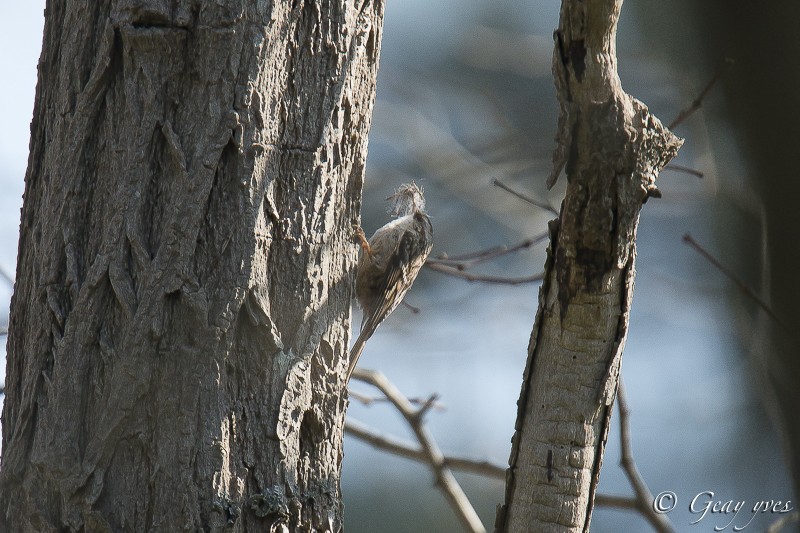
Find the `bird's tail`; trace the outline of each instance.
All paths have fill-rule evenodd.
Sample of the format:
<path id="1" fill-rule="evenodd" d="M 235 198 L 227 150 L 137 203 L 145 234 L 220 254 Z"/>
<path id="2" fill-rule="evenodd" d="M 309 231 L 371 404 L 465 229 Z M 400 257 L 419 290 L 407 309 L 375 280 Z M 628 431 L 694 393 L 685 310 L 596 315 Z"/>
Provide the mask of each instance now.
<path id="1" fill-rule="evenodd" d="M 365 346 L 366 341 L 370 337 L 368 329 L 363 329 L 363 327 L 350 352 L 348 369 L 345 383 L 348 383 L 360 356 Z"/>

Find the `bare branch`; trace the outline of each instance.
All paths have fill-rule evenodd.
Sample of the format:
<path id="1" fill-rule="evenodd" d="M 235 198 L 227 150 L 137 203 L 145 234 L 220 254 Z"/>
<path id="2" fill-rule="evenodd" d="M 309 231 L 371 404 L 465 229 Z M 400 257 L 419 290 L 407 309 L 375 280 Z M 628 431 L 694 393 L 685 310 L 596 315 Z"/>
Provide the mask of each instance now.
<path id="1" fill-rule="evenodd" d="M 506 191 L 520 199 L 535 206 L 548 211 L 556 216 L 560 215 L 558 211 L 548 203 L 539 201 L 529 196 L 519 192 L 513 189 L 496 178 L 492 178 L 492 184 Z"/>
<path id="2" fill-rule="evenodd" d="M 477 281 L 490 283 L 514 285 L 537 282 L 541 281 L 543 274 L 537 274 L 529 277 L 511 278 L 489 275 L 475 274 L 469 273 L 447 265 L 438 263 L 434 260 L 429 259 L 425 266 L 432 270 L 445 274 L 465 279 L 471 282 Z"/>
<path id="3" fill-rule="evenodd" d="M 509 247 L 505 246 L 496 246 L 486 249 L 456 256 L 443 255 L 437 258 L 427 260 L 428 261 L 455 267 L 461 270 L 465 270 L 477 264 L 498 258 L 538 244 L 546 240 L 549 236 L 549 232 L 544 232 L 540 234 L 522 241 Z"/>
<path id="4" fill-rule="evenodd" d="M 412 442 L 403 440 L 393 436 L 383 434 L 358 421 L 348 418 L 345 423 L 345 432 L 350 435 L 377 448 L 402 457 L 425 463 L 429 463 L 427 454 Z M 494 464 L 490 462 L 455 456 L 444 456 L 444 464 L 451 469 L 472 473 L 500 480 L 505 480 L 505 468 Z"/>
<path id="5" fill-rule="evenodd" d="M 656 513 L 653 507 L 653 496 L 640 474 L 633 458 L 630 433 L 630 425 L 629 421 L 630 413 L 625 393 L 623 379 L 620 375 L 617 393 L 617 398 L 620 417 L 621 458 L 620 463 L 628 478 L 635 493 L 635 508 L 652 526 L 658 533 L 673 533 L 674 529 L 664 515 Z"/>
<path id="6" fill-rule="evenodd" d="M 443 264 L 451 264 L 455 266 L 467 262 L 504 251 L 509 248 L 500 244 L 489 248 L 457 255 L 449 255 L 445 253 L 440 254 L 438 257 L 429 259 L 429 260 L 433 259 L 437 262 Z"/>
<path id="7" fill-rule="evenodd" d="M 353 391 L 349 391 L 349 396 L 355 399 L 366 406 L 370 406 L 375 403 L 385 403 L 390 401 L 384 396 L 370 396 Z M 425 398 L 425 399 L 413 397 L 408 397 L 408 401 L 415 405 L 425 405 L 430 402 L 430 398 Z M 431 406 L 438 411 L 445 411 L 447 406 L 437 401 Z"/>
<path id="8" fill-rule="evenodd" d="M 717 70 L 709 82 L 690 105 L 690 106 L 682 110 L 674 120 L 668 125 L 668 129 L 672 130 L 678 125 L 684 121 L 696 111 L 700 108 L 704 99 L 721 77 L 734 63 L 732 59 L 726 58 L 724 62 Z"/>
<path id="9" fill-rule="evenodd" d="M 345 433 L 378 449 L 397 456 L 423 463 L 429 463 L 427 454 L 414 443 L 391 435 L 384 434 L 349 416 L 345 423 Z M 445 455 L 444 464 L 451 469 L 483 476 L 501 481 L 505 480 L 506 468 L 488 461 L 450 455 Z M 630 497 L 617 496 L 597 494 L 594 505 L 639 511 L 638 501 Z M 387 401 L 383 398 L 367 398 L 367 405 L 375 401 Z M 350 392 L 350 397 L 361 396 Z"/>
<path id="10" fill-rule="evenodd" d="M 681 165 L 669 164 L 664 167 L 664 170 L 670 170 L 676 172 L 689 174 L 697 177 L 698 178 L 704 178 L 704 173 L 695 169 Z"/>
<path id="11" fill-rule="evenodd" d="M 689 233 L 684 235 L 682 240 L 689 245 L 716 268 L 731 281 L 760 307 L 780 326 L 785 330 L 791 332 L 787 325 L 777 316 L 771 308 L 750 286 L 745 283 L 696 241 Z"/>
<path id="12" fill-rule="evenodd" d="M 466 270 L 478 264 L 539 244 L 548 238 L 549 234 L 545 233 L 529 238 L 509 247 L 505 246 L 496 246 L 482 250 L 456 256 L 443 255 L 438 258 L 429 258 L 425 264 L 428 268 L 444 274 L 465 279 L 470 282 L 477 281 L 492 283 L 514 285 L 541 281 L 542 274 L 519 278 L 510 278 L 499 276 L 467 273 Z"/>
<path id="13" fill-rule="evenodd" d="M 414 314 L 418 314 L 421 312 L 420 308 L 414 306 L 408 303 L 404 300 L 401 301 L 401 304 L 411 311 Z"/>
<path id="14" fill-rule="evenodd" d="M 595 498 L 595 506 L 599 506 L 638 511 L 638 502 L 635 498 L 620 496 L 598 494 Z"/>
<path id="15" fill-rule="evenodd" d="M 437 403 L 438 398 L 439 398 L 438 394 L 434 393 L 420 406 L 415 414 L 416 418 L 422 422 L 427 414 Z"/>
<path id="16" fill-rule="evenodd" d="M 435 476 L 437 484 L 467 530 L 473 532 L 485 532 L 485 528 L 471 504 L 450 470 L 446 465 L 444 456 L 417 411 L 404 395 L 380 372 L 356 368 L 351 377 L 372 385 L 381 391 L 387 397 L 403 416 L 415 434 L 425 454 L 428 463 Z"/>

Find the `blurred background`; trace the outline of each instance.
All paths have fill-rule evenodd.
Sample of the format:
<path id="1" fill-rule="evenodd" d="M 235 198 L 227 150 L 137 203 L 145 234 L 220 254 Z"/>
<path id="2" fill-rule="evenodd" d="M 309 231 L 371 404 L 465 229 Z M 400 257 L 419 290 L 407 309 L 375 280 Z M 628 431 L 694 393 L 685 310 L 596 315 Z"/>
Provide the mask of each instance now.
<path id="1" fill-rule="evenodd" d="M 643 208 L 639 230 L 636 288 L 623 370 L 631 411 L 632 447 L 638 467 L 653 493 L 674 491 L 678 504 L 668 516 L 677 531 L 712 531 L 729 523 L 732 517 L 691 515 L 688 502 L 698 493 L 710 490 L 719 501 L 746 501 L 745 510 L 728 529 L 748 523 L 751 507 L 761 500 L 795 500 L 796 461 L 789 447 L 798 430 L 793 414 L 799 407 L 797 342 L 792 326 L 797 323 L 798 219 L 796 161 L 800 109 L 794 95 L 799 77 L 796 56 L 800 8 L 785 0 L 760 13 L 748 2 L 641 0 L 624 4 L 618 35 L 619 68 L 623 86 L 667 124 L 692 102 L 729 57 L 734 59 L 694 114 L 674 130 L 687 141 L 673 163 L 703 172 L 704 178 L 665 169 L 658 183 L 664 198 L 650 201 Z M 368 235 L 388 220 L 384 199 L 398 184 L 414 179 L 424 187 L 435 229 L 434 256 L 462 254 L 500 245 L 511 245 L 544 232 L 551 213 L 524 202 L 492 184 L 493 178 L 558 209 L 564 190 L 564 177 L 551 192 L 544 187 L 554 146 L 557 106 L 551 74 L 552 34 L 558 23 L 558 1 L 405 0 L 387 2 L 379 77 L 362 210 L 364 228 Z M 361 365 L 382 370 L 407 396 L 427 397 L 436 392 L 446 409 L 431 411 L 426 419 L 441 449 L 506 466 L 527 346 L 537 306 L 538 283 L 516 285 L 470 282 L 425 269 L 405 300 L 419 312 L 400 306 L 367 344 Z M 0 3 L 0 64 L 6 75 L 0 89 L 3 122 L 0 137 L 0 270 L 14 274 L 22 190 L 42 28 L 43 0 Z M 349 436 L 345 440 L 343 487 L 348 532 L 447 532 L 461 529 L 425 466 L 383 453 Z M 515 278 L 542 272 L 546 242 L 476 267 L 476 273 Z M 503 495 L 503 482 L 474 475 L 456 474 L 489 530 Z M 352 399 L 349 416 L 383 433 L 410 440 L 412 435 L 398 414 L 382 403 L 366 406 Z M 618 416 L 615 412 L 600 482 L 602 494 L 632 495 L 619 461 Z M 688 232 L 770 304 L 776 321 L 680 238 Z M 636 513 L 602 508 L 595 509 L 592 531 L 648 531 L 648 524 Z M 0 280 L 0 325 L 6 326 L 11 285 Z M 760 532 L 781 515 L 755 515 L 747 530 Z M 368 386 L 354 381 L 352 390 L 375 397 Z"/>

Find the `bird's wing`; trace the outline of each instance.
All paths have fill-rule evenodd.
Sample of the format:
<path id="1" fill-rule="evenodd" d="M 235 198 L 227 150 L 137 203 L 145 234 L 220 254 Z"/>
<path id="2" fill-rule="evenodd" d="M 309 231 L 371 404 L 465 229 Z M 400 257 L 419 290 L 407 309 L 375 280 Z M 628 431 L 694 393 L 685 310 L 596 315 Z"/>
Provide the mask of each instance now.
<path id="1" fill-rule="evenodd" d="M 381 285 L 375 293 L 380 296 L 371 314 L 367 316 L 362 324 L 362 330 L 373 332 L 378 326 L 399 304 L 413 282 L 416 272 L 421 266 L 421 262 L 413 257 L 415 237 L 412 232 L 405 231 L 397 242 L 397 247 L 394 253 L 389 254 L 389 262 L 386 266 L 386 274 Z"/>

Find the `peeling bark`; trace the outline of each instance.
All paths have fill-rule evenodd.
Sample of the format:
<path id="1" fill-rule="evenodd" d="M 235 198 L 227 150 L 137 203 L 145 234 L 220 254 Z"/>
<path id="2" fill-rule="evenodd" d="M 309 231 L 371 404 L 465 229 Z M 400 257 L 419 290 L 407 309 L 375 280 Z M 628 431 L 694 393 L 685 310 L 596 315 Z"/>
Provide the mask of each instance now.
<path id="1" fill-rule="evenodd" d="M 348 238 L 358 213 L 379 54 L 384 4 L 379 0 L 241 2 L 237 1 L 100 0 L 86 3 L 48 1 L 22 217 L 17 278 L 11 311 L 0 483 L 0 531 L 271 531 L 339 531 L 342 527 L 340 472 L 346 396 L 343 392 L 356 247 Z"/>
<path id="2" fill-rule="evenodd" d="M 563 1 L 554 54 L 553 69 L 561 110 L 551 186 L 564 168 L 568 183 L 559 218 L 550 224 L 551 240 L 536 320 L 531 337 L 507 479 L 505 504 L 498 510 L 497 531 L 588 531 L 628 325 L 635 270 L 635 239 L 641 206 L 648 198 L 661 196 L 654 183 L 659 171 L 677 152 L 682 142 L 649 113 L 647 107 L 623 91 L 616 71 L 615 37 L 622 0 Z"/>

